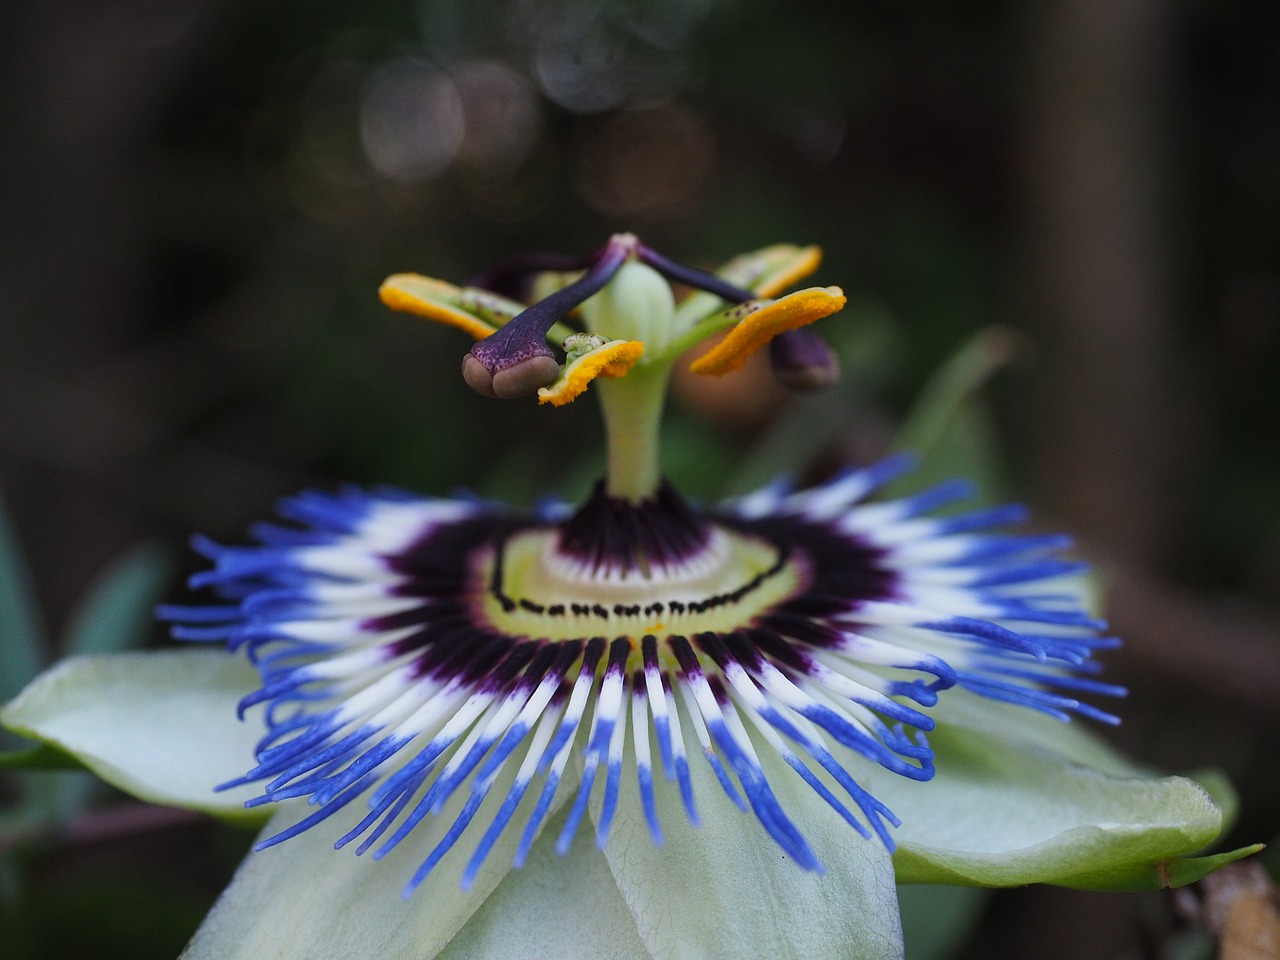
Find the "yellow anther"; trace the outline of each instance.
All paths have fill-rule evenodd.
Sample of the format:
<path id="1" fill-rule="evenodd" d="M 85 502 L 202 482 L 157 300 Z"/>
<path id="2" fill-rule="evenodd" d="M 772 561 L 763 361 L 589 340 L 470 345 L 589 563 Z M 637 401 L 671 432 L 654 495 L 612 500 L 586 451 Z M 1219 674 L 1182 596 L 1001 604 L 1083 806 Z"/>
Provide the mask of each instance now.
<path id="1" fill-rule="evenodd" d="M 412 273 L 405 273 L 389 276 L 379 289 L 380 300 L 389 308 L 421 316 L 460 329 L 478 341 L 496 332 L 496 327 L 450 302 L 458 300 L 462 293 L 461 289 L 440 280 Z"/>
<path id="2" fill-rule="evenodd" d="M 751 312 L 729 331 L 725 338 L 690 366 L 692 373 L 721 375 L 740 368 L 748 357 L 778 334 L 806 325 L 838 311 L 844 306 L 846 299 L 839 287 L 814 287 L 797 291 Z"/>
<path id="3" fill-rule="evenodd" d="M 773 297 L 816 271 L 822 260 L 822 248 L 813 245 L 803 248 L 785 248 L 785 256 L 777 256 L 781 270 L 775 274 L 768 274 L 759 285 L 752 288 L 760 297 Z M 766 254 L 776 248 L 767 248 Z"/>
<path id="4" fill-rule="evenodd" d="M 729 283 L 751 291 L 764 299 L 773 297 L 813 273 L 822 261 L 822 249 L 814 245 L 802 247 L 791 244 L 775 244 L 755 251 L 737 256 L 719 269 L 716 274 Z"/>
<path id="5" fill-rule="evenodd" d="M 591 381 L 597 377 L 617 378 L 625 375 L 644 352 L 644 344 L 639 341 L 613 340 L 578 358 L 564 368 L 559 378 L 551 386 L 538 389 L 539 403 L 549 403 L 558 406 L 571 402 L 584 392 Z"/>

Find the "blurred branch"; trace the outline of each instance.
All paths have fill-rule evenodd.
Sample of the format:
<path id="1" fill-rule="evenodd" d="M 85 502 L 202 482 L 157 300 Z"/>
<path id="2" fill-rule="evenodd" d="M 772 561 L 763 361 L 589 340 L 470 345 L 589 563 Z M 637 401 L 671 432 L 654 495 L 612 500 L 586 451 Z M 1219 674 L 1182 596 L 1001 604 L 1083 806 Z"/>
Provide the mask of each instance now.
<path id="1" fill-rule="evenodd" d="M 1274 694 L 1280 687 L 1280 658 L 1277 647 L 1280 630 L 1280 611 L 1232 600 L 1213 601 L 1192 596 L 1165 585 L 1133 565 L 1120 563 L 1105 566 L 1108 581 L 1107 608 L 1115 632 L 1125 638 L 1125 656 L 1130 668 L 1152 678 L 1185 689 L 1210 702 L 1217 701 L 1271 722 L 1280 720 L 1280 702 Z"/>
<path id="2" fill-rule="evenodd" d="M 1035 97 L 1028 110 L 1028 140 L 1024 171 L 1029 191 L 1028 221 L 1033 311 L 1046 325 L 1041 401 L 1045 413 L 1036 424 L 1041 481 L 1050 507 L 1069 526 L 1108 546 L 1108 550 L 1139 562 L 1159 564 L 1170 550 L 1189 466 L 1188 449 L 1195 424 L 1188 419 L 1187 377 L 1180 377 L 1172 318 L 1175 299 L 1170 246 L 1162 215 L 1167 202 L 1164 161 L 1169 145 L 1163 121 L 1169 106 L 1169 5 L 1158 0 L 1058 0 L 1039 9 L 1031 40 Z"/>
<path id="3" fill-rule="evenodd" d="M 89 811 L 66 824 L 51 827 L 46 824 L 35 824 L 27 829 L 12 829 L 5 834 L 0 834 L 0 858 L 11 850 L 37 839 L 52 840 L 62 847 L 82 847 L 105 843 L 146 833 L 193 826 L 209 822 L 208 816 L 194 811 L 143 804 L 130 804 L 98 810 Z"/>
<path id="4" fill-rule="evenodd" d="M 1199 901 L 1190 890 L 1180 892 L 1175 902 L 1186 919 L 1219 937 L 1219 960 L 1268 960 L 1280 954 L 1280 892 L 1260 863 L 1252 861 L 1235 864 L 1204 879 L 1200 885 L 1202 897 Z"/>

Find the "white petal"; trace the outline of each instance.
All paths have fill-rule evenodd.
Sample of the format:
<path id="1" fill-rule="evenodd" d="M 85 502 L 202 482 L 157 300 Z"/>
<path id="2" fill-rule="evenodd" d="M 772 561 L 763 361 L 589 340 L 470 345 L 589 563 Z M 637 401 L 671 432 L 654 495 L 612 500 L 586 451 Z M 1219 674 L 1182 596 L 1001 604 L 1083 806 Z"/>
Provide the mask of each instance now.
<path id="1" fill-rule="evenodd" d="M 554 841 L 563 826 L 564 814 L 549 823 L 546 833 L 534 846 L 524 869 L 511 871 L 436 959 L 441 960 L 652 960 L 640 939 L 633 918 L 619 892 L 604 855 L 588 842 L 577 842 L 563 859 L 555 854 Z"/>
<path id="2" fill-rule="evenodd" d="M 259 791 L 253 785 L 216 793 L 215 786 L 240 776 L 254 764 L 254 747 L 264 731 L 256 715 L 241 722 L 236 719 L 236 703 L 259 684 L 257 672 L 241 658 L 223 652 L 182 650 L 71 657 L 40 676 L 0 712 L 0 722 L 16 732 L 47 742 L 73 755 L 104 780 L 133 795 L 155 803 L 201 810 L 222 816 L 261 819 L 261 814 L 245 811 L 243 802 Z"/>
<path id="3" fill-rule="evenodd" d="M 1093 732 L 1086 721 L 1077 720 L 1067 723 L 1041 712 L 983 697 L 959 688 L 954 688 L 941 694 L 938 705 L 929 711 L 939 728 L 954 727 L 1002 737 L 1012 745 L 1047 749 L 1070 760 L 1105 772 L 1123 776 L 1155 775 L 1151 771 L 1134 763 Z M 1096 703 L 1103 698 L 1093 698 Z"/>
<path id="4" fill-rule="evenodd" d="M 367 957 L 379 960 L 430 960 L 438 955 L 507 874 L 520 831 L 509 829 L 502 834 L 468 892 L 459 888 L 459 878 L 475 845 L 509 787 L 515 772 L 503 771 L 468 831 L 407 899 L 402 896 L 408 881 L 451 825 L 468 796 L 459 790 L 438 816 L 428 816 L 381 860 L 355 855 L 351 847 L 335 850 L 331 844 L 366 811 L 362 800 L 298 836 L 247 857 L 182 956 L 182 960 L 293 960 L 347 960 Z M 276 815 L 263 831 L 262 838 L 271 837 L 315 809 L 304 803 L 293 803 Z M 524 823 L 533 800 L 527 796 L 515 815 L 515 823 Z"/>
<path id="5" fill-rule="evenodd" d="M 1025 711 L 1018 714 L 1019 724 L 982 730 L 975 716 L 965 728 L 952 708 L 952 717 L 930 735 L 938 775 L 929 783 L 917 784 L 862 764 L 854 774 L 903 821 L 895 835 L 899 848 L 894 861 L 901 882 L 966 883 L 995 886 L 1043 882 L 1090 889 L 1148 889 L 1160 886 L 1162 863 L 1196 852 L 1217 837 L 1222 825 L 1222 811 L 1199 784 L 1182 777 L 1158 778 L 1137 769 L 1082 729 L 1063 737 Z M 1004 711 L 995 708 L 986 722 L 997 725 Z"/>
<path id="6" fill-rule="evenodd" d="M 843 960 L 889 960 L 902 957 L 902 938 L 891 860 L 881 843 L 862 839 L 766 747 L 761 758 L 776 795 L 825 866 L 825 875 L 803 871 L 790 861 L 752 815 L 740 811 L 727 798 L 696 751 L 689 761 L 702 827 L 692 828 L 672 784 L 660 785 L 656 804 L 667 842 L 661 849 L 653 846 L 636 790 L 624 790 L 606 855 L 623 896 L 636 917 L 641 938 L 657 960 L 782 960 L 839 957 Z"/>

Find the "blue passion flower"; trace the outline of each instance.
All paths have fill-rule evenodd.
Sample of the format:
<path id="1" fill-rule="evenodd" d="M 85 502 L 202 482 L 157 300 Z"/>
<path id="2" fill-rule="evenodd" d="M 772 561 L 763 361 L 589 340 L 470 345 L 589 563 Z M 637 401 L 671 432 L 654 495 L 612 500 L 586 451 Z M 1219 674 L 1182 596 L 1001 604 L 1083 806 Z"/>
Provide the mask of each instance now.
<path id="1" fill-rule="evenodd" d="M 692 505 L 660 477 L 658 427 L 669 370 L 688 347 L 722 331 L 725 338 L 693 364 L 696 373 L 722 375 L 769 342 L 775 369 L 783 382 L 818 387 L 834 377 L 834 356 L 807 324 L 841 309 L 840 289 L 816 287 L 774 297 L 818 265 L 814 248 L 770 247 L 708 275 L 675 264 L 625 234 L 586 259 L 527 258 L 500 268 L 470 288 L 403 273 L 383 285 L 386 303 L 460 328 L 477 338 L 462 367 L 465 380 L 484 395 L 504 398 L 536 393 L 541 402 L 560 406 L 591 388 L 603 402 L 609 450 L 607 475 L 585 502 L 522 513 L 479 499 L 433 499 L 384 488 L 302 493 L 281 503 L 282 524 L 260 526 L 252 547 L 195 542 L 213 566 L 191 578 L 217 601 L 162 610 L 180 640 L 226 643 L 256 664 L 262 683 L 240 706 L 263 711 L 266 728 L 251 766 L 227 787 L 259 785 L 250 807 L 304 798 L 313 810 L 258 844 L 270 848 L 346 811 L 337 845 L 382 858 L 449 805 L 450 822 L 407 882 L 406 896 L 460 843 L 468 850 L 459 881 L 467 888 L 503 836 L 516 836 L 511 862 L 522 866 L 538 834 L 560 807 L 555 848 L 567 854 L 590 809 L 598 846 L 607 845 L 621 797 L 637 797 L 653 845 L 665 842 L 659 794 L 677 795 L 689 822 L 700 821 L 691 767 L 700 764 L 798 868 L 821 872 L 823 864 L 779 792 L 778 777 L 793 777 L 810 801 L 833 809 L 853 832 L 892 851 L 899 819 L 857 773 L 868 765 L 909 781 L 930 781 L 935 774 L 933 707 L 954 688 L 1063 719 L 1075 714 L 1114 724 L 1115 716 L 1079 698 L 1124 692 L 1097 679 L 1097 652 L 1118 644 L 1083 607 L 1075 582 L 1083 567 L 1064 557 L 1065 537 L 1009 532 L 1025 516 L 1020 506 L 954 511 L 971 490 L 960 481 L 882 503 L 867 499 L 912 466 L 900 455 L 798 492 L 783 482 L 713 507 Z M 677 306 L 672 281 L 693 291 Z"/>

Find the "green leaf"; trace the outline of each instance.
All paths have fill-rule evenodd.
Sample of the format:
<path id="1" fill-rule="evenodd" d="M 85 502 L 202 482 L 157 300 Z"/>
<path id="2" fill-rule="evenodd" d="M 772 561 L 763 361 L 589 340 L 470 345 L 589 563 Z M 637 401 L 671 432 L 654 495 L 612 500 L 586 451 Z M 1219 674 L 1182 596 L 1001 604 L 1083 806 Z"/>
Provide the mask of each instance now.
<path id="1" fill-rule="evenodd" d="M 976 398 L 955 413 L 949 429 L 926 449 L 898 442 L 895 447 L 923 454 L 918 468 L 888 486 L 882 496 L 886 498 L 912 493 L 956 477 L 962 477 L 975 484 L 976 494 L 965 504 L 970 507 L 1001 502 L 1009 498 L 1008 488 L 994 425 L 985 406 Z"/>
<path id="2" fill-rule="evenodd" d="M 933 376 L 922 391 L 899 432 L 894 447 L 914 451 L 922 457 L 919 470 L 887 486 L 884 496 L 899 496 L 955 476 L 968 477 L 976 482 L 984 502 L 1002 499 L 1005 485 L 999 463 L 998 446 L 990 420 L 978 401 L 977 393 L 996 371 L 1009 362 L 1014 353 L 1015 341 L 1011 332 L 1002 328 L 990 328 L 978 333 Z"/>
<path id="3" fill-rule="evenodd" d="M 83 763 L 70 754 L 46 744 L 42 744 L 28 749 L 0 753 L 0 769 L 31 770 L 82 770 L 86 769 Z"/>
<path id="4" fill-rule="evenodd" d="M 220 651 L 187 650 L 72 657 L 43 674 L 0 712 L 0 724 L 72 755 L 105 781 L 142 799 L 161 804 L 185 807 L 240 820 L 261 820 L 261 815 L 244 810 L 243 801 L 258 792 L 251 786 L 216 793 L 216 785 L 242 775 L 253 763 L 254 747 L 262 732 L 260 719 L 251 716 L 242 723 L 235 718 L 237 701 L 258 685 L 257 674 L 244 660 Z"/>
<path id="5" fill-rule="evenodd" d="M 577 842 L 563 858 L 555 854 L 553 840 L 559 833 L 565 818 L 563 814 L 548 824 L 546 837 L 534 845 L 524 869 L 511 871 L 438 956 L 436 960 L 530 960 L 537 957 L 596 958 L 611 960 L 651 960 L 603 855 L 589 842 Z"/>
<path id="6" fill-rule="evenodd" d="M 108 653 L 140 645 L 154 621 L 153 610 L 165 587 L 167 565 L 163 549 L 144 545 L 130 551 L 110 565 L 97 579 L 74 612 L 67 630 L 65 647 L 71 653 Z M 26 795 L 46 823 L 58 823 L 70 820 L 90 805 L 95 794 L 102 790 L 99 780 L 86 776 L 28 778 L 24 783 Z M 83 765 L 73 759 L 71 763 L 83 769 Z"/>
<path id="7" fill-rule="evenodd" d="M 24 873 L 19 864 L 19 856 L 15 850 L 8 848 L 0 852 L 0 918 L 6 922 L 7 938 L 18 937 L 17 931 L 22 927 L 22 906 L 26 894 Z"/>
<path id="8" fill-rule="evenodd" d="M 401 896 L 408 882 L 451 825 L 471 792 L 462 789 L 453 796 L 439 815 L 427 817 L 380 862 L 369 853 L 358 857 L 351 846 L 337 851 L 332 845 L 368 811 L 358 802 L 296 837 L 247 857 L 184 953 L 181 960 L 261 960 L 269 957 L 332 960 L 367 957 L 383 960 L 431 960 L 445 947 L 508 873 L 520 830 L 506 830 L 499 838 L 469 892 L 459 889 L 459 878 L 479 834 L 469 830 L 408 899 Z M 515 769 L 502 772 L 476 815 L 476 824 L 489 823 L 514 779 Z M 315 809 L 304 803 L 290 803 L 270 821 L 260 837 L 269 838 Z M 539 791 L 530 790 L 515 813 L 514 823 L 525 823 Z M 570 792 L 567 783 L 556 796 L 561 805 Z M 527 943 L 526 955 L 533 955 L 538 945 Z"/>
<path id="9" fill-rule="evenodd" d="M 879 771 L 870 771 L 863 784 L 902 819 L 894 862 L 900 882 L 947 883 L 1001 886 L 1043 882 L 1084 889 L 1115 890 L 1156 889 L 1163 884 L 1161 873 L 1168 861 L 1199 850 L 1219 836 L 1223 813 L 1199 784 L 1182 777 L 1157 778 L 1102 772 L 1022 739 L 943 725 L 929 738 L 936 754 L 937 774 L 929 783 L 916 783 Z"/>
<path id="10" fill-rule="evenodd" d="M 67 651 L 79 654 L 115 652 L 140 645 L 154 620 L 152 609 L 162 596 L 166 583 L 168 567 L 165 551 L 151 544 L 135 548 L 113 563 L 97 580 L 74 614 L 67 635 Z"/>
<path id="11" fill-rule="evenodd" d="M 85 807 L 93 791 L 101 785 L 77 758 L 46 744 L 0 754 L 0 769 L 22 770 L 24 774 L 18 781 L 23 801 L 12 809 L 24 820 L 30 830 L 38 825 L 42 829 L 69 821 Z"/>
<path id="12" fill-rule="evenodd" d="M 893 872 L 887 852 L 879 842 L 863 840 L 766 747 L 760 756 L 778 799 L 824 865 L 825 875 L 802 871 L 791 862 L 754 817 L 730 803 L 700 756 L 689 759 L 701 825 L 696 829 L 689 822 L 674 784 L 658 784 L 657 809 L 666 841 L 662 848 L 652 844 L 637 791 L 624 789 L 605 854 L 623 896 L 637 920 L 640 936 L 656 960 L 691 960 L 704 957 L 730 960 L 838 957 L 842 960 L 884 960 L 902 957 L 902 938 Z"/>
<path id="13" fill-rule="evenodd" d="M 906 953 L 910 960 L 942 960 L 953 955 L 973 933 L 991 896 L 991 891 L 973 887 L 930 885 L 903 885 L 898 888 L 899 907 L 901 912 Z"/>
<path id="14" fill-rule="evenodd" d="M 7 512 L 0 501 L 0 701 L 9 699 L 38 673 L 42 660 L 44 647 L 34 591 L 31 585 L 29 573 Z"/>

